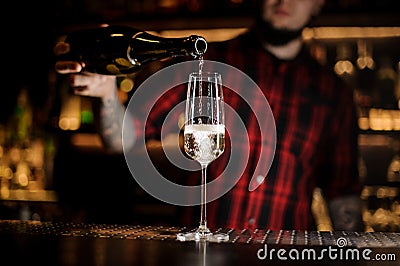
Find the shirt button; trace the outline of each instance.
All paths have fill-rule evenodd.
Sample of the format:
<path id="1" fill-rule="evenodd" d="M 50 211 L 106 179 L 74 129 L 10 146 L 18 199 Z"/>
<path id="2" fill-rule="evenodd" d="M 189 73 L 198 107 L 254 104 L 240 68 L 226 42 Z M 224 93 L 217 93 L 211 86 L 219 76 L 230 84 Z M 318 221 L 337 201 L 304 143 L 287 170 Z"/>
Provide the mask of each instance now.
<path id="1" fill-rule="evenodd" d="M 249 224 L 252 225 L 255 223 L 255 219 L 254 218 L 250 218 L 248 221 Z"/>
<path id="2" fill-rule="evenodd" d="M 263 182 L 264 178 L 264 176 L 260 175 L 258 175 L 256 179 L 257 183 L 260 184 Z"/>

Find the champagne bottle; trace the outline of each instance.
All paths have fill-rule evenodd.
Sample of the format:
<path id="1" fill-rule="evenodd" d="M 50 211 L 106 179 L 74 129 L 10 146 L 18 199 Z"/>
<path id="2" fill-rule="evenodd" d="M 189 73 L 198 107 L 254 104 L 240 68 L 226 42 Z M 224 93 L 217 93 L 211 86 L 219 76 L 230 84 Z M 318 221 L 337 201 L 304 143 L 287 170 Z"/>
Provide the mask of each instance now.
<path id="1" fill-rule="evenodd" d="M 204 54 L 207 48 L 207 42 L 203 37 L 195 35 L 177 38 L 168 38 L 154 35 L 131 27 L 115 25 L 111 26 L 94 28 L 78 30 L 67 35 L 65 40 L 70 46 L 70 52 L 59 57 L 58 60 L 71 60 L 80 62 L 84 71 L 101 74 L 121 76 L 125 76 L 137 72 L 144 65 L 149 62 L 181 56 L 186 56 L 196 58 Z"/>

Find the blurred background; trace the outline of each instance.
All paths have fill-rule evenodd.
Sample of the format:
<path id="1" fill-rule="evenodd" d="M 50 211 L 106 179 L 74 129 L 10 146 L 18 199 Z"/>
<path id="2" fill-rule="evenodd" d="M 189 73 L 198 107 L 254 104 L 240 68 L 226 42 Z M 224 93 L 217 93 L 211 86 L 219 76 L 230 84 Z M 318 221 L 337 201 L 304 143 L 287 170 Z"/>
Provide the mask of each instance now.
<path id="1" fill-rule="evenodd" d="M 232 38 L 247 28 L 252 22 L 252 0 L 57 0 L 47 3 L 23 0 L 10 2 L 2 9 L 8 16 L 3 16 L 2 59 L 3 64 L 2 85 L 0 96 L 0 219 L 59 220 L 86 222 L 130 223 L 174 223 L 173 218 L 178 211 L 174 206 L 164 204 L 149 196 L 133 181 L 122 155 L 108 154 L 103 151 L 101 141 L 95 130 L 94 104 L 96 100 L 72 95 L 59 75 L 53 69 L 55 60 L 52 49 L 69 31 L 106 24 L 123 24 L 168 37 L 176 37 L 197 34 L 204 36 L 209 42 Z M 359 116 L 360 178 L 365 185 L 362 195 L 364 206 L 364 219 L 369 226 L 367 230 L 379 230 L 400 231 L 400 18 L 395 0 L 327 0 L 322 15 L 302 33 L 308 47 L 317 60 L 330 67 L 352 87 Z M 158 67 L 156 65 L 135 78 L 133 87 L 119 89 L 120 100 L 125 103 L 136 87 Z M 316 215 L 324 214 L 323 202 L 316 190 L 314 208 Z M 320 229 L 329 227 L 329 221 L 320 218 Z"/>

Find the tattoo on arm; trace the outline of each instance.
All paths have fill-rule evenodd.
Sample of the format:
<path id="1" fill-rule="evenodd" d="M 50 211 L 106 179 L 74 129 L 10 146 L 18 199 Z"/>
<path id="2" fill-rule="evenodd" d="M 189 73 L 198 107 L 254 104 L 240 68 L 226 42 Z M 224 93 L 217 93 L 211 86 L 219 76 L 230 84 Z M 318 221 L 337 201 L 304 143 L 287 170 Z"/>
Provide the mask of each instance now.
<path id="1" fill-rule="evenodd" d="M 103 139 L 103 143 L 108 150 L 119 152 L 122 151 L 122 131 L 123 121 L 125 110 L 124 106 L 118 98 L 116 94 L 114 98 L 106 99 L 100 103 L 100 108 L 99 112 L 100 118 L 100 133 Z"/>

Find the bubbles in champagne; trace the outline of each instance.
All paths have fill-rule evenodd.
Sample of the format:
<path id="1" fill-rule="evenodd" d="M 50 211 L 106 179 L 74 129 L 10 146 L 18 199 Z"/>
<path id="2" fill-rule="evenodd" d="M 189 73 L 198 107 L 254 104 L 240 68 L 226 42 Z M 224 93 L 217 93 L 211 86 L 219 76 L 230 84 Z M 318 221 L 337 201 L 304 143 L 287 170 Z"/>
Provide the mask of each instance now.
<path id="1" fill-rule="evenodd" d="M 189 156 L 197 161 L 202 164 L 208 164 L 214 160 L 222 154 L 225 148 L 225 129 L 224 125 L 208 125 L 204 124 L 202 125 L 187 125 L 185 128 L 184 145 L 185 151 Z"/>

